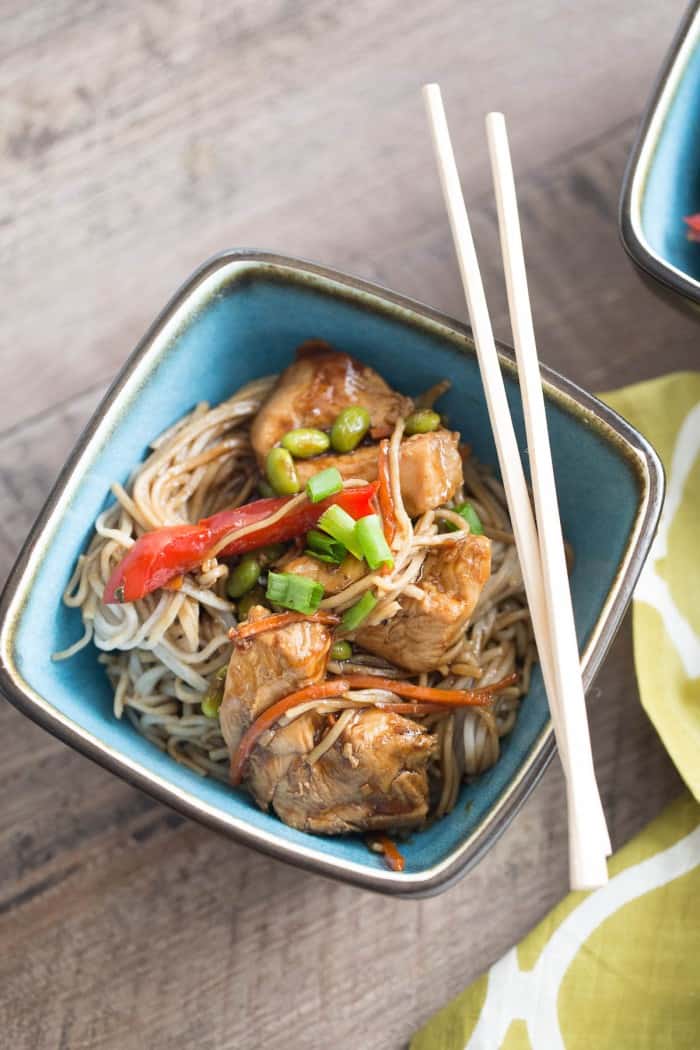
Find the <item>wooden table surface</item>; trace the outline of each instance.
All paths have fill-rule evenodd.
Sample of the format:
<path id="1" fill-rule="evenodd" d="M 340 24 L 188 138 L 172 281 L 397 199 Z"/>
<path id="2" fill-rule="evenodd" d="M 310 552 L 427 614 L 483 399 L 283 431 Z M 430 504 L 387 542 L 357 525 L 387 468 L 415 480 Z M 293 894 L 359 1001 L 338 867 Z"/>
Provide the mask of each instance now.
<path id="1" fill-rule="evenodd" d="M 167 297 L 197 263 L 225 246 L 265 246 L 363 275 L 462 317 L 464 308 L 419 93 L 421 82 L 435 78 L 443 86 L 498 333 L 508 337 L 483 128 L 485 111 L 502 108 L 509 117 L 542 359 L 594 391 L 698 364 L 698 329 L 640 285 L 617 240 L 616 207 L 623 168 L 650 85 L 682 12 L 679 0 L 593 0 L 575 5 L 555 0 L 432 0 L 418 5 L 389 0 L 206 3 L 201 1 L 0 0 L 0 258 L 2 262 L 2 411 L 0 422 L 0 576 L 4 577 L 65 456 L 107 383 Z M 562 773 L 556 760 L 510 829 L 474 872 L 441 897 L 419 903 L 392 901 L 299 872 L 224 840 L 175 814 L 76 754 L 3 703 L 0 722 L 0 1042 L 13 1049 L 97 1047 L 112 1050 L 402 1048 L 418 1025 L 523 935 L 567 891 L 566 832 Z M 589 697 L 594 753 L 613 843 L 620 847 L 681 790 L 679 779 L 637 701 L 628 621 Z"/>

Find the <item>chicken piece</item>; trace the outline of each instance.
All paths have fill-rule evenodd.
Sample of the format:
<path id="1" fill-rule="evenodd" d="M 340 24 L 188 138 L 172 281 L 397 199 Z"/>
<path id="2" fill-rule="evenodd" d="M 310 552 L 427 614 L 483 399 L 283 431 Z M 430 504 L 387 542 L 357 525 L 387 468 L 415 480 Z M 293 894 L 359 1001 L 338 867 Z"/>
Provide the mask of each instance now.
<path id="1" fill-rule="evenodd" d="M 330 629 L 319 623 L 304 621 L 258 634 L 248 642 L 234 649 L 229 663 L 219 715 L 221 730 L 230 752 L 235 752 L 243 734 L 256 718 L 273 703 L 297 690 L 322 679 L 324 675 L 332 639 Z M 249 613 L 249 622 L 258 621 L 270 615 L 269 611 L 261 606 L 254 606 Z"/>
<path id="2" fill-rule="evenodd" d="M 352 404 L 364 406 L 369 411 L 372 431 L 389 435 L 397 419 L 410 413 L 413 401 L 391 389 L 375 370 L 320 340 L 311 340 L 299 347 L 296 361 L 283 371 L 271 393 L 256 415 L 251 427 L 251 442 L 259 464 L 263 465 L 267 453 L 288 431 L 301 426 L 309 426 L 322 429 L 330 427 L 341 410 Z"/>
<path id="3" fill-rule="evenodd" d="M 321 583 L 324 588 L 325 595 L 333 595 L 341 591 L 363 577 L 368 570 L 365 564 L 349 554 L 340 565 L 330 564 L 308 555 L 301 555 L 284 564 L 284 572 L 302 575 Z"/>
<path id="4" fill-rule="evenodd" d="M 415 826 L 426 818 L 429 802 L 428 763 L 436 753 L 436 738 L 416 722 L 390 712 L 368 709 L 357 712 L 338 739 L 313 766 L 306 758 L 330 728 L 327 716 L 312 709 L 286 726 L 278 726 L 254 748 L 247 764 L 246 783 L 261 808 L 272 806 L 281 819 L 295 828 L 328 834 L 377 828 Z M 261 633 L 234 651 L 229 666 L 219 715 L 222 733 L 232 755 L 238 747 L 243 733 L 265 709 L 277 700 L 323 677 L 332 637 L 326 626 L 307 621 Z M 258 605 L 250 611 L 249 620 L 255 622 L 270 614 Z"/>
<path id="5" fill-rule="evenodd" d="M 433 671 L 444 664 L 446 655 L 464 630 L 477 603 L 483 587 L 490 575 L 491 546 L 487 536 L 470 535 L 450 546 L 442 546 L 427 555 L 418 584 L 426 596 L 421 600 L 411 597 L 400 598 L 401 610 L 391 619 L 378 625 L 361 628 L 356 635 L 356 642 L 368 651 L 412 672 Z"/>
<path id="6" fill-rule="evenodd" d="M 375 444 L 361 446 L 351 452 L 342 454 L 328 453 L 306 460 L 295 460 L 295 467 L 301 487 L 305 486 L 310 477 L 329 467 L 337 468 L 344 480 L 352 478 L 365 480 L 367 482 L 375 481 L 378 475 L 378 463 L 379 447 Z"/>
<path id="7" fill-rule="evenodd" d="M 450 500 L 463 482 L 462 460 L 459 451 L 459 433 L 444 430 L 438 430 L 431 433 L 414 435 L 400 444 L 400 471 L 401 489 L 408 516 L 415 517 Z M 361 447 L 352 452 L 340 455 L 324 455 L 305 461 L 296 461 L 297 474 L 302 487 L 314 473 L 330 467 L 336 467 L 344 479 L 357 478 L 370 482 L 376 480 L 378 471 L 378 447 L 373 445 Z"/>
<path id="8" fill-rule="evenodd" d="M 277 730 L 268 746 L 256 748 L 250 760 L 249 785 L 258 803 L 265 809 L 270 805 L 281 819 L 292 827 L 309 832 L 331 834 L 420 825 L 426 819 L 429 803 L 428 763 L 437 755 L 437 739 L 416 722 L 394 713 L 368 708 L 355 714 L 338 739 L 313 766 L 308 763 L 307 756 L 327 728 L 327 719 L 315 712 L 303 715 L 289 725 Z"/>
<path id="9" fill-rule="evenodd" d="M 448 501 L 453 497 L 463 482 L 462 460 L 459 451 L 459 433 L 445 430 L 439 430 L 431 433 L 415 435 L 402 442 L 400 450 L 400 484 L 406 510 L 410 517 L 415 517 Z"/>
<path id="10" fill-rule="evenodd" d="M 258 744 L 250 755 L 246 770 L 246 783 L 256 801 L 261 808 L 267 810 L 272 803 L 278 786 L 287 775 L 293 763 L 303 759 L 312 751 L 319 739 L 323 726 L 327 721 L 325 716 L 312 710 L 297 718 L 288 725 L 275 728 L 271 739 L 264 745 Z"/>

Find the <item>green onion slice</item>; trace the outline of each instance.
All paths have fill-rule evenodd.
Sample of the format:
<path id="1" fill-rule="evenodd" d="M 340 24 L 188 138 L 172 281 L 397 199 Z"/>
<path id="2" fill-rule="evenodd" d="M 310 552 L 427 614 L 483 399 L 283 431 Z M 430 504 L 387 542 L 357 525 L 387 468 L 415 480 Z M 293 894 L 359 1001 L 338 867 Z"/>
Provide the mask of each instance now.
<path id="1" fill-rule="evenodd" d="M 468 523 L 472 534 L 477 535 L 483 534 L 483 526 L 478 514 L 472 504 L 467 501 L 456 508 L 456 512 Z"/>
<path id="2" fill-rule="evenodd" d="M 363 555 L 355 533 L 355 520 L 336 503 L 323 512 L 317 523 L 320 530 L 325 532 L 345 546 L 355 557 L 361 559 Z"/>
<path id="3" fill-rule="evenodd" d="M 314 529 L 309 531 L 306 536 L 307 549 L 305 553 L 309 554 L 319 560 L 337 564 L 342 563 L 348 553 L 347 548 L 333 537 Z"/>
<path id="4" fill-rule="evenodd" d="M 290 573 L 279 573 L 269 572 L 267 585 L 266 596 L 269 601 L 282 607 L 305 614 L 312 614 L 318 610 L 324 591 L 323 586 L 316 581 L 304 576 Z"/>
<path id="5" fill-rule="evenodd" d="M 210 689 L 201 701 L 201 711 L 204 716 L 211 719 L 217 718 L 223 697 L 223 690 L 219 689 Z"/>
<path id="6" fill-rule="evenodd" d="M 306 548 L 303 553 L 306 555 L 316 559 L 317 561 L 329 564 L 337 567 L 340 563 L 337 558 Z"/>
<path id="7" fill-rule="evenodd" d="M 483 534 L 483 526 L 478 514 L 472 504 L 468 501 L 455 508 L 455 512 L 462 517 L 469 526 L 470 533 L 474 535 L 479 535 Z M 447 531 L 457 531 L 457 526 L 451 522 L 445 521 L 443 524 Z"/>
<path id="8" fill-rule="evenodd" d="M 383 565 L 393 566 L 393 557 L 384 535 L 380 517 L 376 514 L 370 514 L 358 520 L 355 526 L 355 534 L 363 555 L 372 571 Z"/>
<path id="9" fill-rule="evenodd" d="M 342 617 L 341 624 L 341 628 L 346 631 L 352 631 L 358 628 L 371 612 L 377 604 L 378 600 L 371 591 L 367 591 L 359 600 L 359 601 L 345 611 Z"/>
<path id="10" fill-rule="evenodd" d="M 307 495 L 312 503 L 317 503 L 341 491 L 343 487 L 343 483 L 342 476 L 336 467 L 330 467 L 310 477 L 306 486 Z"/>

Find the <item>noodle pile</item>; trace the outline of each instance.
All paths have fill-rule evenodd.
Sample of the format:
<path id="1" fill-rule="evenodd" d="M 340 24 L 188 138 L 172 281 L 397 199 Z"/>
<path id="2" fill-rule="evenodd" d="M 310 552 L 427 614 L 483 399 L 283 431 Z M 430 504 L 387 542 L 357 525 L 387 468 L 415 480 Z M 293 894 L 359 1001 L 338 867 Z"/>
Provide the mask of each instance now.
<path id="1" fill-rule="evenodd" d="M 198 773 L 228 781 L 229 755 L 216 720 L 203 715 L 200 707 L 215 675 L 227 666 L 232 646 L 227 633 L 235 623 L 234 606 L 226 595 L 227 565 L 211 556 L 196 575 L 187 575 L 176 589 L 161 589 L 133 603 L 104 606 L 100 598 L 115 566 L 140 535 L 159 526 L 195 522 L 222 509 L 240 506 L 253 497 L 260 478 L 249 436 L 250 422 L 274 384 L 275 376 L 254 381 L 214 409 L 203 403 L 152 443 L 150 456 L 134 470 L 126 486 L 111 486 L 116 502 L 98 517 L 88 551 L 80 557 L 63 598 L 66 605 L 80 609 L 84 626 L 83 638 L 54 658 L 67 658 L 92 641 L 114 689 L 114 716 L 126 716 L 147 739 Z M 413 675 L 355 647 L 349 661 L 328 664 L 328 672 L 373 674 L 399 679 L 416 678 L 419 684 L 460 689 L 488 686 L 517 670 L 519 683 L 504 690 L 490 707 L 427 715 L 420 720 L 438 735 L 440 789 L 433 808 L 436 818 L 453 808 L 463 778 L 481 774 L 499 759 L 500 739 L 513 728 L 521 696 L 527 692 L 535 649 L 519 565 L 507 514 L 503 488 L 487 470 L 468 456 L 464 463 L 464 486 L 453 499 L 456 506 L 469 499 L 492 542 L 492 570 L 471 620 L 439 671 Z M 398 421 L 389 444 L 389 474 L 397 526 L 393 542 L 394 568 L 386 575 L 370 572 L 338 594 L 325 596 L 320 608 L 340 613 L 371 588 L 379 600 L 365 624 L 379 623 L 397 614 L 401 595 L 421 599 L 420 576 L 425 555 L 436 546 L 453 543 L 469 531 L 464 519 L 449 509 L 430 510 L 412 523 L 404 508 L 399 485 L 399 451 L 404 422 Z M 393 695 L 364 689 L 338 701 L 307 705 L 340 712 L 339 718 L 307 759 L 316 762 L 338 737 L 358 706 Z M 450 522 L 457 531 L 439 532 L 441 518 Z M 289 512 L 296 499 L 278 515 Z M 217 545 L 224 549 L 228 536 Z"/>

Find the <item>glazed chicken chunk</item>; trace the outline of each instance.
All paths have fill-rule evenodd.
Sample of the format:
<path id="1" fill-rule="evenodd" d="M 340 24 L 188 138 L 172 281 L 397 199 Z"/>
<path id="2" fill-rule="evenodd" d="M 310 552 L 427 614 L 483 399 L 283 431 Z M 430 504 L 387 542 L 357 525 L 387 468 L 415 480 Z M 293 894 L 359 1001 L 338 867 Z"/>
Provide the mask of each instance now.
<path id="1" fill-rule="evenodd" d="M 296 361 L 283 371 L 272 392 L 254 419 L 251 429 L 251 442 L 259 464 L 263 465 L 268 452 L 290 430 L 303 426 L 325 429 L 330 427 L 339 413 L 349 405 L 360 404 L 369 411 L 372 432 L 389 435 L 397 420 L 411 412 L 412 401 L 392 389 L 375 370 L 344 353 L 337 351 L 321 340 L 311 340 L 298 348 Z"/>
<path id="2" fill-rule="evenodd" d="M 490 573 L 491 549 L 490 541 L 483 535 L 470 535 L 451 546 L 440 547 L 427 555 L 418 585 L 424 593 L 423 600 L 406 596 L 400 599 L 401 611 L 385 623 L 360 628 L 356 635 L 357 643 L 370 652 L 383 657 L 398 666 L 414 672 L 435 670 L 445 663 L 445 657 L 467 625 Z"/>
<path id="3" fill-rule="evenodd" d="M 328 731 L 327 720 L 314 712 L 303 716 L 277 732 L 267 748 L 258 748 L 252 757 L 250 782 L 257 800 L 262 806 L 271 805 L 277 815 L 289 825 L 304 831 L 327 834 L 417 826 L 426 819 L 429 803 L 428 765 L 438 752 L 436 738 L 418 723 L 398 714 L 368 708 L 354 714 L 335 743 L 311 766 L 307 757 L 318 738 Z"/>
<path id="4" fill-rule="evenodd" d="M 332 719 L 317 710 L 308 711 L 285 726 L 277 726 L 254 747 L 245 770 L 245 782 L 261 808 L 271 807 L 287 824 L 304 830 L 331 834 L 420 824 L 427 815 L 429 800 L 428 764 L 436 752 L 436 738 L 416 722 L 393 713 L 368 708 L 354 713 L 344 731 L 315 763 L 309 763 L 309 756 L 332 726 Z M 234 650 L 229 666 L 219 715 L 222 733 L 233 756 L 245 731 L 262 712 L 279 699 L 324 677 L 331 638 L 329 630 L 321 624 L 306 621 L 263 632 Z M 270 614 L 259 605 L 252 610 L 248 620 L 257 621 Z"/>
<path id="5" fill-rule="evenodd" d="M 283 372 L 252 423 L 251 442 L 260 467 L 264 467 L 267 454 L 289 431 L 299 427 L 329 429 L 340 412 L 351 405 L 363 406 L 370 414 L 370 438 L 389 437 L 399 419 L 410 414 L 414 402 L 392 389 L 374 369 L 320 341 L 311 341 L 298 349 L 296 361 Z M 402 442 L 400 452 L 401 489 L 408 514 L 415 517 L 448 501 L 462 484 L 463 477 L 458 434 L 440 428 L 433 432 L 413 435 Z M 296 459 L 295 470 L 301 486 L 305 486 L 311 476 L 330 467 L 337 468 L 344 480 L 355 478 L 371 482 L 377 479 L 379 445 L 367 442 L 348 452 L 323 454 L 307 460 Z"/>
<path id="6" fill-rule="evenodd" d="M 462 461 L 459 451 L 459 437 L 457 433 L 442 429 L 430 433 L 413 435 L 401 443 L 399 457 L 401 490 L 407 513 L 414 518 L 451 500 L 463 481 Z M 376 480 L 378 472 L 378 446 L 368 445 L 342 455 L 323 455 L 310 460 L 296 462 L 296 468 L 300 483 L 304 485 L 313 474 L 328 467 L 336 467 L 344 479 L 355 478 L 371 482 Z"/>
<path id="7" fill-rule="evenodd" d="M 261 633 L 250 642 L 235 649 L 229 663 L 219 715 L 221 730 L 227 745 L 232 753 L 236 750 L 243 734 L 256 718 L 273 703 L 297 690 L 322 679 L 324 675 L 332 639 L 330 630 L 324 625 L 309 621 L 304 621 Z M 261 606 L 253 606 L 248 617 L 250 622 L 256 622 L 270 615 L 269 611 Z"/>
<path id="8" fill-rule="evenodd" d="M 391 619 L 375 626 L 360 627 L 355 637 L 360 646 L 398 666 L 414 672 L 435 670 L 443 665 L 447 654 L 467 625 L 490 574 L 491 546 L 489 539 L 481 535 L 470 535 L 450 545 L 438 548 L 427 555 L 417 584 L 424 593 L 424 599 L 403 596 L 400 600 L 401 610 Z M 285 571 L 298 573 L 321 582 L 327 595 L 336 594 L 355 581 L 355 573 L 348 572 L 347 563 L 360 564 L 348 557 L 340 566 L 327 565 L 305 554 L 286 564 Z"/>

